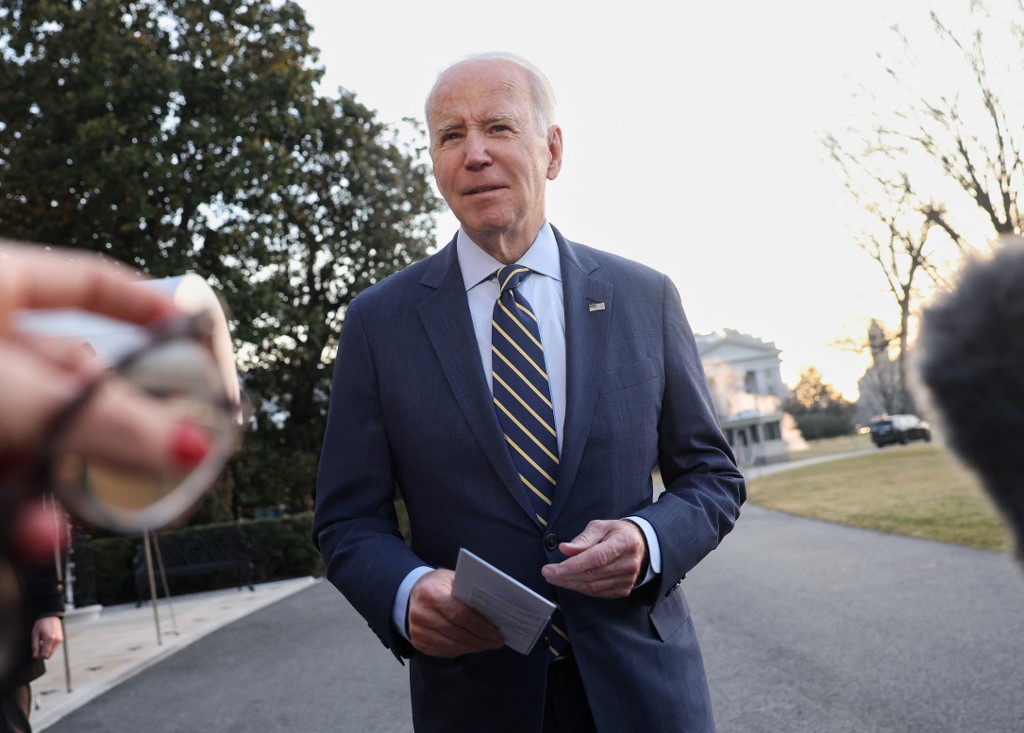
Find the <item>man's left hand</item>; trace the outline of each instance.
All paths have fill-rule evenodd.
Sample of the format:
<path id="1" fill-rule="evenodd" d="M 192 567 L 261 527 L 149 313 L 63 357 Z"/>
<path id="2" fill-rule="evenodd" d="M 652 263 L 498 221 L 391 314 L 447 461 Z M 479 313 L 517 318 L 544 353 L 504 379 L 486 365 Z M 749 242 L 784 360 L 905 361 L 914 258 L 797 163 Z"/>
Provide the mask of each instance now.
<path id="1" fill-rule="evenodd" d="M 32 631 L 32 652 L 34 657 L 42 659 L 49 659 L 63 641 L 63 632 L 60 619 L 56 617 L 45 617 L 37 620 L 34 624 Z"/>
<path id="2" fill-rule="evenodd" d="M 629 595 L 637 582 L 646 549 L 645 540 L 642 531 L 633 523 L 621 520 L 597 520 L 589 522 L 581 534 L 569 542 L 560 544 L 559 550 L 569 558 L 559 563 L 542 566 L 542 575 L 551 584 L 591 596 L 602 598 L 623 598 Z"/>

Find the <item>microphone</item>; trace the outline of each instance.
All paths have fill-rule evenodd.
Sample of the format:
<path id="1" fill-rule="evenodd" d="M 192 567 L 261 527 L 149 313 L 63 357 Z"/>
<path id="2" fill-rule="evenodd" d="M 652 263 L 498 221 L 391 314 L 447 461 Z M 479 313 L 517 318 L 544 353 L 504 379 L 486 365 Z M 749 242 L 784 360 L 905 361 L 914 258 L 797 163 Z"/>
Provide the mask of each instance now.
<path id="1" fill-rule="evenodd" d="M 983 488 L 1011 529 L 1016 559 L 1024 568 L 1024 238 L 1006 237 L 1000 249 L 990 258 L 975 257 L 966 263 L 955 288 L 923 311 L 915 360 L 920 384 L 926 391 L 924 397 L 938 417 L 947 446 L 980 478 Z"/>

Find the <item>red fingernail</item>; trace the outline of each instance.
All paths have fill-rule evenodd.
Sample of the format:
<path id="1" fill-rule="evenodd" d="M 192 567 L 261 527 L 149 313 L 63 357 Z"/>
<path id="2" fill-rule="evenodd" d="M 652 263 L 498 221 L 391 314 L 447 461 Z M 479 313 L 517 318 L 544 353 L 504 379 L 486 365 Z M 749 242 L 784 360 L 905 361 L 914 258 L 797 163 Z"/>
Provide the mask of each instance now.
<path id="1" fill-rule="evenodd" d="M 173 437 L 172 450 L 172 455 L 182 466 L 193 467 L 201 463 L 212 447 L 212 438 L 207 431 L 190 422 L 180 422 Z"/>

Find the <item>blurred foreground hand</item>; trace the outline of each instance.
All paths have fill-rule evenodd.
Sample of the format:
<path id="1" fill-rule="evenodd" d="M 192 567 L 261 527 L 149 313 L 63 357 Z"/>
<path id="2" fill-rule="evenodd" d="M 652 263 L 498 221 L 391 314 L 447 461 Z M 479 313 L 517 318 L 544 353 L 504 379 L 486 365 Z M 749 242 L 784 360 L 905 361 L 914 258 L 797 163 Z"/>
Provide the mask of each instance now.
<path id="1" fill-rule="evenodd" d="M 103 372 L 86 343 L 19 331 L 14 325 L 16 312 L 29 309 L 75 308 L 150 328 L 182 317 L 168 297 L 154 290 L 131 285 L 141 277 L 133 268 L 101 259 L 92 253 L 44 248 L 0 239 L 0 497 L 8 521 L 0 526 L 0 531 L 32 557 L 52 554 L 56 537 L 64 534 L 59 527 L 42 538 L 42 530 L 55 522 L 53 513 L 45 513 L 36 499 L 26 500 L 42 488 L 24 485 L 24 472 L 40 452 L 58 414 Z M 147 396 L 113 378 L 92 397 L 67 436 L 66 448 L 85 462 L 140 471 L 186 470 L 200 463 L 210 449 L 211 439 L 202 428 L 178 417 Z"/>

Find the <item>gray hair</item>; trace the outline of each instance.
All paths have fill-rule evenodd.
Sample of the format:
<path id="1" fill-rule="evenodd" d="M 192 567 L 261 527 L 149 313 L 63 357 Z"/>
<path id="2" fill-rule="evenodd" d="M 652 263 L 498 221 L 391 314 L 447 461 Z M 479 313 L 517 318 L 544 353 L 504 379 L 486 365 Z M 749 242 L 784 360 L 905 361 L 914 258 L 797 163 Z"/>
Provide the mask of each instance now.
<path id="1" fill-rule="evenodd" d="M 554 92 L 548 79 L 534 64 L 515 54 L 504 52 L 486 52 L 467 56 L 449 65 L 438 74 L 425 102 L 425 117 L 429 123 L 432 102 L 439 83 L 444 76 L 451 70 L 483 61 L 503 61 L 511 63 L 526 72 L 529 82 L 529 88 L 535 120 L 541 135 L 546 137 L 551 126 L 555 124 L 554 119 L 556 102 Z"/>

